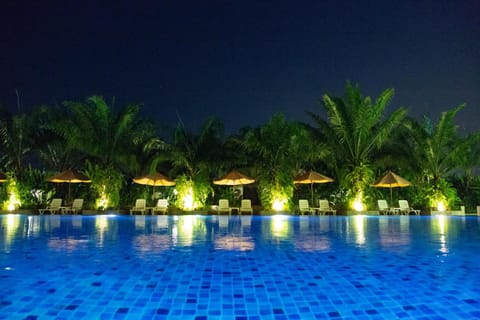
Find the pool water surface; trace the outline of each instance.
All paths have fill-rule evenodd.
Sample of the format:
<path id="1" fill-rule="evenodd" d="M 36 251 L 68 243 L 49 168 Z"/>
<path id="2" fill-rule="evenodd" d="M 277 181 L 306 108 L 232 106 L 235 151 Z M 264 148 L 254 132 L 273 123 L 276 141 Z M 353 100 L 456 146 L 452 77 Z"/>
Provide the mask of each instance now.
<path id="1" fill-rule="evenodd" d="M 332 217 L 282 216 L 121 216 L 109 215 L 87 216 L 50 216 L 0 215 L 0 319 L 313 319 L 480 319 L 480 221 L 478 217 L 408 216 L 340 216 Z"/>

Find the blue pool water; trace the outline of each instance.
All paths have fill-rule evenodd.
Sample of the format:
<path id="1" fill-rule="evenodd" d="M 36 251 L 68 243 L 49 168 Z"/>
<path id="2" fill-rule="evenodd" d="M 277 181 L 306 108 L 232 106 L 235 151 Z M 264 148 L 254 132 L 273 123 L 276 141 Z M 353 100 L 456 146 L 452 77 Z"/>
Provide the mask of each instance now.
<path id="1" fill-rule="evenodd" d="M 349 217 L 247 216 L 48 216 L 0 215 L 0 319 L 296 319 L 480 319 L 480 220 L 476 217 L 353 216 Z"/>

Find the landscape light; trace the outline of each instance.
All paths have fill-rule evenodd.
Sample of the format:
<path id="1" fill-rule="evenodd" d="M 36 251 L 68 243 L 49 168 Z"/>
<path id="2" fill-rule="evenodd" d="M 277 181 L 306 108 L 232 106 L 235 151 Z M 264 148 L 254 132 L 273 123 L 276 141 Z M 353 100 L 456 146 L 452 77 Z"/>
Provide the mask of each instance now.
<path id="1" fill-rule="evenodd" d="M 279 211 L 283 211 L 285 207 L 285 200 L 278 199 L 274 199 L 274 200 L 272 204 L 272 208 L 273 210 L 278 212 Z"/>
<path id="2" fill-rule="evenodd" d="M 437 202 L 437 209 L 439 212 L 443 212 L 447 210 L 446 209 L 444 202 L 440 200 L 440 201 Z"/>

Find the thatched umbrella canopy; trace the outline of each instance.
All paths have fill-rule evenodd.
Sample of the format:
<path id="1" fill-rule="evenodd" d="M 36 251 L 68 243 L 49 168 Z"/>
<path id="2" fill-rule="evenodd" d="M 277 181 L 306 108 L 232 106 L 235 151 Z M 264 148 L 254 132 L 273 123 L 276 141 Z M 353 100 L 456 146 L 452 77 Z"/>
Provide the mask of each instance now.
<path id="1" fill-rule="evenodd" d="M 323 175 L 315 171 L 308 171 L 303 174 L 299 175 L 294 179 L 294 183 L 297 184 L 310 184 L 311 191 L 312 205 L 313 203 L 313 184 L 316 183 L 327 183 L 332 182 L 335 180 L 331 178 Z"/>
<path id="2" fill-rule="evenodd" d="M 377 187 L 390 188 L 390 204 L 393 204 L 392 188 L 401 187 L 406 187 L 412 185 L 409 181 L 402 177 L 389 170 L 386 174 L 378 179 L 377 180 L 372 186 Z"/>
<path id="3" fill-rule="evenodd" d="M 255 182 L 255 179 L 249 177 L 244 174 L 239 172 L 235 170 L 232 170 L 227 174 L 219 178 L 214 180 L 213 183 L 217 185 L 228 185 L 232 186 L 250 184 Z"/>
<path id="4" fill-rule="evenodd" d="M 175 181 L 162 174 L 158 172 L 153 172 L 155 173 L 150 173 L 137 177 L 133 178 L 133 182 L 138 184 L 152 186 L 152 201 L 155 193 L 155 187 L 158 186 L 173 186 L 177 183 Z"/>
<path id="5" fill-rule="evenodd" d="M 91 181 L 86 175 L 73 169 L 69 169 L 62 172 L 47 179 L 47 181 L 57 183 L 68 183 L 68 199 L 66 200 L 70 201 L 71 185 L 71 183 L 90 183 Z"/>

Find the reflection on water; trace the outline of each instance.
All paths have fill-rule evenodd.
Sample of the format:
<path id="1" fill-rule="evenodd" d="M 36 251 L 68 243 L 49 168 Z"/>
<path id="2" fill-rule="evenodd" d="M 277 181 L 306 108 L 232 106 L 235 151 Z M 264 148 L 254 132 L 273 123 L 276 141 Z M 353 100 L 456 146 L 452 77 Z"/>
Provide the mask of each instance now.
<path id="1" fill-rule="evenodd" d="M 216 240 L 214 242 L 216 250 L 217 249 L 236 251 L 249 251 L 254 250 L 255 244 L 252 238 L 250 237 L 234 235 L 229 235 L 227 236 L 220 236 L 214 239 Z"/>
<path id="2" fill-rule="evenodd" d="M 4 249 L 7 250 L 9 249 L 11 241 L 12 241 L 15 235 L 15 233 L 19 232 L 20 222 L 20 220 L 19 215 L 13 214 L 9 214 L 3 219 L 2 220 L 2 232 L 4 235 Z"/>
<path id="3" fill-rule="evenodd" d="M 433 217 L 432 226 L 432 234 L 436 235 L 438 236 L 437 241 L 439 244 L 439 251 L 443 254 L 448 254 L 449 251 L 447 245 L 447 243 L 448 221 L 444 215 L 437 215 Z"/>
<path id="4" fill-rule="evenodd" d="M 363 215 L 356 215 L 352 218 L 354 218 L 354 222 L 353 224 L 355 232 L 355 236 L 356 240 L 355 239 L 356 244 L 360 245 L 364 244 L 366 239 L 365 236 L 365 232 L 364 227 L 365 229 L 365 224 L 364 219 L 365 221 L 365 216 Z"/>
<path id="5" fill-rule="evenodd" d="M 394 219 L 389 218 L 391 217 L 379 217 L 379 238 L 382 249 L 391 252 L 398 253 L 402 253 L 406 251 L 410 245 L 411 239 L 409 221 L 410 223 L 410 217 L 406 216 L 399 216 Z"/>
<path id="6" fill-rule="evenodd" d="M 464 233 L 466 229 L 473 229 L 478 231 L 480 222 L 472 216 L 468 225 L 465 218 L 439 216 L 427 217 L 411 217 L 407 216 L 389 217 L 369 217 L 360 215 L 347 217 L 298 217 L 279 215 L 269 217 L 247 216 L 204 216 L 196 215 L 174 216 L 111 216 L 107 215 L 89 216 L 32 216 L 7 214 L 0 216 L 0 249 L 6 253 L 14 246 L 14 242 L 24 239 L 43 239 L 46 247 L 52 250 L 66 252 L 85 249 L 91 246 L 99 248 L 109 248 L 120 243 L 128 243 L 128 248 L 138 255 L 159 254 L 169 250 L 191 250 L 196 246 L 236 252 L 249 252 L 264 244 L 274 245 L 276 249 L 290 248 L 303 252 L 333 252 L 343 249 L 339 246 L 352 246 L 361 249 L 378 249 L 389 253 L 403 254 L 416 247 L 420 239 L 426 239 L 437 245 L 438 252 L 445 255 L 451 252 L 451 241 Z"/>
<path id="7" fill-rule="evenodd" d="M 280 238 L 288 238 L 290 233 L 291 220 L 288 219 L 288 216 L 282 215 L 275 215 L 271 217 L 270 232 L 273 237 Z"/>

